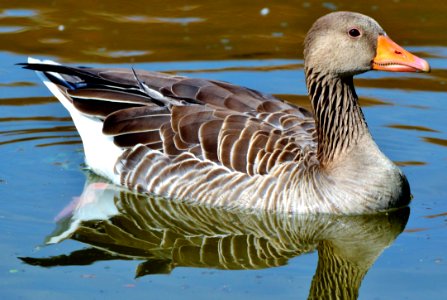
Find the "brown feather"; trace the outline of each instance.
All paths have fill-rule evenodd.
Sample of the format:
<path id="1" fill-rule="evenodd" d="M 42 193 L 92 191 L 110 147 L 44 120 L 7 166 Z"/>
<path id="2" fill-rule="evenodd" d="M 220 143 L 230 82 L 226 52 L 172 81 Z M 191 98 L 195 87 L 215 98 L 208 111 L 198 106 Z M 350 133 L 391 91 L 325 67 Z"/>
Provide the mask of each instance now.
<path id="1" fill-rule="evenodd" d="M 223 120 L 215 119 L 217 120 L 211 120 L 206 122 L 200 127 L 199 132 L 199 140 L 201 145 L 204 158 L 208 159 L 215 162 L 218 162 L 218 137 L 221 130 L 223 124 Z"/>
<path id="2" fill-rule="evenodd" d="M 181 139 L 186 143 L 194 144 L 198 144 L 199 142 L 198 130 L 202 124 L 208 121 L 215 119 L 212 111 L 199 111 L 201 112 L 196 112 L 184 115 L 178 123 L 178 127 L 177 129 Z"/>
<path id="3" fill-rule="evenodd" d="M 256 111 L 256 109 L 260 103 L 260 101 L 259 100 L 251 101 L 246 101 L 249 99 L 244 99 L 244 98 L 238 95 L 231 95 L 227 97 L 226 96 L 224 103 L 225 107 L 226 107 L 231 110 L 233 110 L 239 112 L 247 112 Z"/>
<path id="4" fill-rule="evenodd" d="M 189 150 L 193 145 L 185 143 L 180 137 L 180 135 L 176 133 L 173 138 L 173 142 L 176 148 L 180 150 L 185 151 Z"/>
<path id="5" fill-rule="evenodd" d="M 231 95 L 231 93 L 224 89 L 214 85 L 210 85 L 202 87 L 199 91 L 197 95 L 197 99 L 209 105 L 212 105 L 216 107 L 221 107 L 221 108 L 225 107 L 224 104 L 224 100 Z"/>
<path id="6" fill-rule="evenodd" d="M 226 134 L 221 140 L 218 147 L 219 150 L 218 157 L 221 163 L 225 166 L 231 167 L 231 160 L 232 150 L 234 143 L 238 140 L 239 136 L 239 135 L 230 134 Z"/>
<path id="7" fill-rule="evenodd" d="M 137 107 L 135 108 L 123 109 L 108 115 L 103 124 L 103 133 L 110 135 L 117 135 L 134 132 L 139 132 L 153 130 L 158 130 L 162 124 L 170 122 L 171 117 L 167 108 L 153 107 Z"/>
<path id="8" fill-rule="evenodd" d="M 134 133 L 119 135 L 114 137 L 114 143 L 118 146 L 126 148 L 132 147 L 138 144 L 143 144 L 147 145 L 152 144 L 157 144 L 161 142 L 160 134 L 158 130 L 156 131 L 150 131 L 144 132 Z"/>
<path id="9" fill-rule="evenodd" d="M 265 152 L 264 148 L 269 138 L 268 135 L 261 131 L 259 131 L 255 133 L 255 134 L 251 139 L 249 144 L 249 148 L 247 150 L 247 172 L 249 175 L 253 175 L 257 173 L 255 166 L 257 157 L 259 152 L 263 151 Z"/>
<path id="10" fill-rule="evenodd" d="M 133 119 L 128 119 L 116 122 L 107 122 L 107 127 L 104 127 L 105 134 L 118 135 L 130 133 L 145 132 L 145 131 L 158 130 L 165 123 L 170 123 L 170 115 L 146 115 L 148 116 L 143 116 Z"/>
<path id="11" fill-rule="evenodd" d="M 197 96 L 198 93 L 201 88 L 204 87 L 211 85 L 211 84 L 208 80 L 191 78 L 185 78 L 187 79 L 183 79 L 176 83 L 171 86 L 171 90 L 173 94 L 179 97 L 184 98 L 198 99 Z"/>
<path id="12" fill-rule="evenodd" d="M 181 153 L 182 151 L 176 147 L 174 141 L 173 141 L 175 134 L 175 132 L 173 131 L 170 123 L 164 123 L 160 128 L 160 132 L 161 138 L 163 142 L 163 152 L 170 156 L 177 155 Z"/>
<path id="13" fill-rule="evenodd" d="M 173 106 L 171 109 L 171 114 L 172 118 L 171 123 L 173 130 L 178 133 L 179 131 L 179 124 L 181 119 L 185 116 L 199 112 L 208 111 L 213 111 L 209 109 L 209 108 L 205 106 L 195 105 L 190 105 L 188 106 Z"/>
<path id="14" fill-rule="evenodd" d="M 60 67 L 74 76 L 64 75 L 67 81 L 74 82 L 78 88 L 72 90 L 61 88 L 81 112 L 103 119 L 103 133 L 114 137 L 115 143 L 120 147 L 129 148 L 139 144 L 146 145 L 146 149 L 155 149 L 161 151 L 168 157 L 174 157 L 189 153 L 199 159 L 206 159 L 232 170 L 252 175 L 265 173 L 287 160 L 293 160 L 302 147 L 307 146 L 315 147 L 316 138 L 315 125 L 310 112 L 262 93 L 225 82 L 184 77 L 154 72 L 124 69 L 96 69 Z M 81 86 L 82 80 L 92 80 L 92 85 Z"/>

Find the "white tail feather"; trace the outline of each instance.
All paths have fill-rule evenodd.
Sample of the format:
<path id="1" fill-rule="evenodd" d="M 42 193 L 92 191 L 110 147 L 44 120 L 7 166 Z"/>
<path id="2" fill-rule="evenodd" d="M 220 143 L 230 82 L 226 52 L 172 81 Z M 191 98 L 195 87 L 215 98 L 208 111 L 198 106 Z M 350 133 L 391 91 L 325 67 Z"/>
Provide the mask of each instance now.
<path id="1" fill-rule="evenodd" d="M 69 112 L 79 134 L 82 140 L 87 165 L 96 173 L 105 177 L 111 180 L 115 183 L 119 184 L 119 177 L 114 170 L 115 165 L 119 157 L 123 153 L 123 149 L 115 145 L 111 136 L 107 136 L 102 133 L 103 123 L 99 119 L 87 116 L 78 111 L 73 105 L 71 101 L 63 94 L 57 86 L 53 83 L 41 72 L 36 71 L 38 75 L 51 92 L 62 104 Z M 27 63 L 56 64 L 56 62 L 45 60 L 43 61 L 29 57 Z M 65 80 L 58 73 L 51 72 L 49 73 L 63 81 Z"/>

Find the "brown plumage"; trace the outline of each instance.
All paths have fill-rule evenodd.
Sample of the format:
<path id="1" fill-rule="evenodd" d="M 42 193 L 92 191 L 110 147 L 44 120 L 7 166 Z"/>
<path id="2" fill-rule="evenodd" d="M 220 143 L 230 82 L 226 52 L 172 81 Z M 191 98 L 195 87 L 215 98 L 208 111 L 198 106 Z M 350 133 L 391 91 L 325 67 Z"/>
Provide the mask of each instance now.
<path id="1" fill-rule="evenodd" d="M 132 189 L 214 206 L 232 207 L 313 213 L 363 213 L 406 205 L 409 200 L 409 188 L 405 177 L 380 151 L 371 138 L 358 103 L 352 79 L 354 75 L 376 68 L 392 71 L 428 71 L 428 64 L 399 47 L 392 53 L 382 54 L 382 42 L 392 43 L 377 23 L 370 18 L 356 13 L 338 12 L 320 18 L 309 31 L 305 43 L 305 70 L 313 113 L 271 96 L 246 88 L 215 80 L 196 79 L 138 70 L 87 68 L 75 68 L 49 63 L 29 63 L 24 67 L 42 72 L 46 84 L 70 112 L 83 139 L 88 164 L 97 172 Z M 98 127 L 91 120 L 100 124 L 104 142 L 110 136 L 116 145 L 105 151 L 116 155 L 112 163 L 104 157 L 94 158 L 98 143 L 90 136 L 88 126 Z M 400 58 L 398 52 L 409 55 Z M 360 35 L 352 34 L 353 28 Z M 91 125 L 82 125 L 83 120 Z"/>

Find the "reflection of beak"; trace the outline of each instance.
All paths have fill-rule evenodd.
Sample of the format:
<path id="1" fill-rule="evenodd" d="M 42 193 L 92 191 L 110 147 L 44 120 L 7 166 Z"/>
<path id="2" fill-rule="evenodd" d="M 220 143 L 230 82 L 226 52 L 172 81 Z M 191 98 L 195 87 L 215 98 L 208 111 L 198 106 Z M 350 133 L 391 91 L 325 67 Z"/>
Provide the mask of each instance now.
<path id="1" fill-rule="evenodd" d="M 404 49 L 394 42 L 387 36 L 380 35 L 378 38 L 377 45 L 376 55 L 373 60 L 372 65 L 372 69 L 377 70 L 389 71 L 396 72 L 430 72 L 430 67 L 426 60 L 420 58 L 412 54 Z"/>

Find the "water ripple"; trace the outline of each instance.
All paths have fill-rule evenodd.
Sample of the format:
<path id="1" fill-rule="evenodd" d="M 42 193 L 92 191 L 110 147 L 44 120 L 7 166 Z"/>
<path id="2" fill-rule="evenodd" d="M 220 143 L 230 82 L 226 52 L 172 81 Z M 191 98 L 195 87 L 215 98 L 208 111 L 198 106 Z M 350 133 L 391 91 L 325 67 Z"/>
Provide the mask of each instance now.
<path id="1" fill-rule="evenodd" d="M 24 26 L 0 26 L 0 34 L 14 34 L 18 33 L 25 32 L 28 28 Z"/>
<path id="2" fill-rule="evenodd" d="M 5 9 L 0 13 L 0 17 L 33 17 L 37 15 L 38 15 L 37 11 L 29 9 Z"/>

